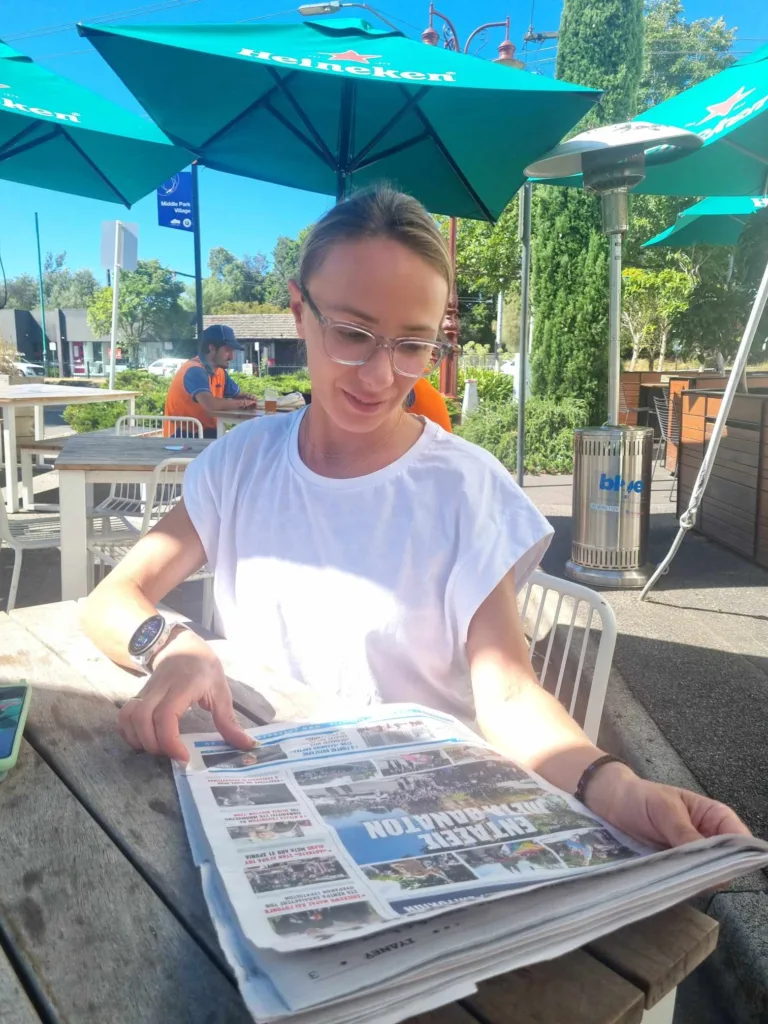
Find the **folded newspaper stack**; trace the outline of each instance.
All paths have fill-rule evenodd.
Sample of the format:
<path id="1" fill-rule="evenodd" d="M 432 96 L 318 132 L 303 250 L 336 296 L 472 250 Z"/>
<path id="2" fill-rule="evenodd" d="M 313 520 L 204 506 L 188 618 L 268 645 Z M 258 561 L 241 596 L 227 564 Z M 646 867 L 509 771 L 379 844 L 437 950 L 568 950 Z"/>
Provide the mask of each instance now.
<path id="1" fill-rule="evenodd" d="M 386 705 L 353 720 L 266 727 L 251 730 L 259 745 L 247 752 L 232 750 L 216 735 L 186 735 L 191 763 L 175 773 L 189 838 L 221 945 L 236 974 L 244 1000 L 257 1021 L 290 1020 L 324 1024 L 397 1022 L 472 994 L 480 980 L 573 950 L 600 935 L 686 899 L 700 890 L 768 864 L 768 842 L 729 835 L 662 852 L 649 850 L 607 825 L 572 798 L 502 757 L 455 719 L 416 705 Z"/>

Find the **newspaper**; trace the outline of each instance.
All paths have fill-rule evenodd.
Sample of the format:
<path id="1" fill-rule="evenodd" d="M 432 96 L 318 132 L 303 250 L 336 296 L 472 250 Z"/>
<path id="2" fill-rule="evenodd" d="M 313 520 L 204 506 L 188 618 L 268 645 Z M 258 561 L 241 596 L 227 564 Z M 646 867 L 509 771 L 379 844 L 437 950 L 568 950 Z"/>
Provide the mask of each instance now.
<path id="1" fill-rule="evenodd" d="M 279 1019 L 312 1011 L 312 1022 L 335 1021 L 368 1019 L 363 1000 L 376 990 L 376 1022 L 399 1020 L 472 993 L 478 980 L 576 947 L 631 920 L 654 913 L 709 885 L 768 863 L 768 844 L 743 837 L 718 837 L 671 851 L 655 851 L 618 832 L 568 795 L 506 759 L 453 717 L 415 705 L 388 705 L 350 720 L 263 727 L 250 731 L 258 745 L 246 752 L 232 749 L 215 735 L 185 735 L 191 761 L 175 773 L 190 840 L 222 946 L 234 966 L 245 999 L 257 1019 Z M 386 983 L 397 976 L 397 992 Z"/>

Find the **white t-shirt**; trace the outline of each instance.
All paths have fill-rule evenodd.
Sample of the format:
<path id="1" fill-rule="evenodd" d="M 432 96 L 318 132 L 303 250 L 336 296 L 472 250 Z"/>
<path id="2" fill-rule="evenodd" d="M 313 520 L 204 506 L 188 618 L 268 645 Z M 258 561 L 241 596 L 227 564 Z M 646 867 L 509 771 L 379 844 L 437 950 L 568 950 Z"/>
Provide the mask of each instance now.
<path id="1" fill-rule="evenodd" d="M 495 457 L 426 420 L 420 440 L 396 462 L 374 473 L 350 479 L 329 479 L 310 470 L 298 455 L 298 430 L 304 410 L 241 424 L 195 459 L 185 474 L 185 505 L 215 573 L 214 591 L 219 631 L 233 643 L 243 664 L 253 668 L 253 686 L 258 688 L 259 667 L 290 676 L 318 692 L 349 702 L 351 712 L 376 702 L 415 701 L 472 722 L 474 713 L 465 643 L 473 614 L 512 566 L 518 587 L 522 587 L 549 544 L 553 530 Z"/>

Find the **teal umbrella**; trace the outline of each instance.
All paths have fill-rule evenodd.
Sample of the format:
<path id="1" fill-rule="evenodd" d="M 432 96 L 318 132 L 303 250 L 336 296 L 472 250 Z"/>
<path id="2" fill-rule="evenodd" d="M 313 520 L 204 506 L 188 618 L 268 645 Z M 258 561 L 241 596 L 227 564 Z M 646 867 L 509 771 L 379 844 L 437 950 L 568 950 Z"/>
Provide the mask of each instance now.
<path id="1" fill-rule="evenodd" d="M 384 177 L 421 200 L 431 212 L 481 219 L 496 220 L 523 180 L 525 166 L 558 141 L 597 102 L 598 91 L 531 74 L 414 41 L 393 30 L 376 28 L 360 20 L 338 20 L 269 26 L 227 25 L 152 26 L 113 28 L 79 25 L 80 33 L 88 38 L 167 136 L 211 168 L 339 197 L 349 185 L 362 186 Z"/>
<path id="2" fill-rule="evenodd" d="M 707 198 L 678 214 L 674 225 L 645 242 L 642 247 L 663 246 L 680 247 L 698 245 L 736 246 L 750 217 L 768 208 L 768 197 L 756 197 L 738 196 L 722 197 L 718 196 Z"/>
<path id="3" fill-rule="evenodd" d="M 722 196 L 749 195 L 761 196 L 768 193 L 768 46 L 765 46 L 706 80 L 638 115 L 633 121 L 675 126 L 694 132 L 704 141 L 701 148 L 673 162 L 668 162 L 664 146 L 646 156 L 646 178 L 630 190 L 636 193 L 666 195 Z M 569 178 L 549 179 L 548 184 L 581 186 L 581 174 Z"/>
<path id="4" fill-rule="evenodd" d="M 45 70 L 0 41 L 0 178 L 25 184 L 130 206 L 191 161 L 191 154 L 172 144 L 152 122 L 100 97 L 71 81 Z"/>

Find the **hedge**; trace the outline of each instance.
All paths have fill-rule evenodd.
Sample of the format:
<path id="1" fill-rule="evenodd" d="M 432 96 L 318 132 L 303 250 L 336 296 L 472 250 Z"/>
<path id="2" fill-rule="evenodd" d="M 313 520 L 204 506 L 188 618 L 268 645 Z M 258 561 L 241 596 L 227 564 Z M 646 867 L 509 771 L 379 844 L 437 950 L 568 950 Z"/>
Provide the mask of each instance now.
<path id="1" fill-rule="evenodd" d="M 559 401 L 531 397 L 526 404 L 526 431 L 525 472 L 532 473 L 566 474 L 573 472 L 573 432 L 575 428 L 588 426 L 588 409 L 586 403 L 575 399 Z M 515 472 L 517 463 L 517 439 L 518 411 L 516 403 L 506 402 L 495 405 L 487 402 L 466 418 L 462 425 L 455 428 L 458 435 L 485 448 L 497 457 L 510 472 Z"/>
<path id="2" fill-rule="evenodd" d="M 144 370 L 124 370 L 115 375 L 115 389 L 141 392 L 136 400 L 136 415 L 163 415 L 166 397 L 172 378 L 150 374 Z M 83 433 L 113 427 L 120 416 L 127 414 L 127 403 L 115 402 L 67 406 L 63 415 L 65 421 L 78 433 Z M 280 394 L 286 394 L 295 391 L 308 391 L 309 379 L 307 373 L 281 376 L 255 377 L 235 372 L 232 376 L 244 392 L 262 397 L 266 388 L 272 388 Z M 105 382 L 98 386 L 106 388 Z"/>

